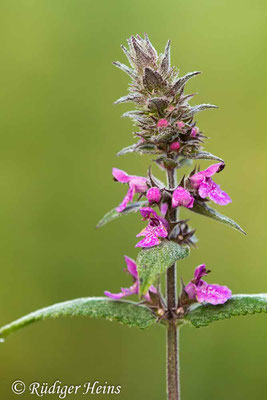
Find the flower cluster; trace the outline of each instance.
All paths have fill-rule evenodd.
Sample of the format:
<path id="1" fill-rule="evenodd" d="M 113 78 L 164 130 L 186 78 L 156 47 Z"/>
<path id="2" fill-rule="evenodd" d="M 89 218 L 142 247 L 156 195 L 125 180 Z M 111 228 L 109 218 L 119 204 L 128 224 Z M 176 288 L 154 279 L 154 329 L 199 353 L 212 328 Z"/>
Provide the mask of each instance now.
<path id="1" fill-rule="evenodd" d="M 184 176 L 178 185 L 166 186 L 152 175 L 150 168 L 147 177 L 142 176 L 130 175 L 121 169 L 113 168 L 112 173 L 115 181 L 128 185 L 127 193 L 116 209 L 117 213 L 125 213 L 132 209 L 140 211 L 143 221 L 147 221 L 147 226 L 135 237 L 142 237 L 135 247 L 147 249 L 158 245 L 163 241 L 174 241 L 180 245 L 194 245 L 196 241 L 194 236 L 195 230 L 190 229 L 186 220 L 176 220 L 174 210 L 181 206 L 194 211 L 200 206 L 209 201 L 224 206 L 231 202 L 229 195 L 221 189 L 219 185 L 213 181 L 212 177 L 224 169 L 225 165 L 220 158 L 203 151 L 203 145 L 205 137 L 194 120 L 195 114 L 205 109 L 215 107 L 208 104 L 190 106 L 189 101 L 194 95 L 184 93 L 186 82 L 200 73 L 196 71 L 180 77 L 175 68 L 171 67 L 170 60 L 170 42 L 167 43 L 164 54 L 158 54 L 146 34 L 143 40 L 139 35 L 128 40 L 129 49 L 122 48 L 131 66 L 129 67 L 117 61 L 113 64 L 129 75 L 132 81 L 129 90 L 129 94 L 119 99 L 116 103 L 133 102 L 136 106 L 136 110 L 125 113 L 124 116 L 132 118 L 139 130 L 134 132 L 134 136 L 138 138 L 137 143 L 122 150 L 119 154 L 130 152 L 148 153 L 157 155 L 156 164 L 168 172 L 172 169 L 173 173 L 185 163 L 194 159 L 206 158 L 220 161 L 203 170 L 194 169 L 188 176 Z M 194 278 L 184 289 L 183 293 L 190 302 L 195 301 L 201 303 L 222 304 L 231 297 L 231 292 L 226 286 L 210 285 L 201 278 L 208 273 L 204 264 L 196 268 Z M 128 272 L 134 279 L 133 285 L 129 288 L 122 288 L 120 293 L 115 294 L 104 292 L 109 297 L 116 300 L 134 294 L 139 294 L 139 278 L 135 262 L 130 257 L 125 257 Z M 152 285 L 143 298 L 148 304 L 151 300 L 149 293 L 158 293 Z"/>
<path id="2" fill-rule="evenodd" d="M 220 189 L 220 186 L 214 182 L 211 178 L 214 174 L 221 171 L 224 167 L 224 163 L 218 163 L 212 165 L 205 170 L 192 174 L 187 179 L 183 179 L 183 184 L 176 187 L 171 194 L 166 187 L 160 188 L 156 186 L 151 186 L 148 178 L 133 175 L 129 175 L 123 171 L 113 167 L 113 176 L 116 181 L 123 183 L 127 183 L 129 187 L 128 191 L 121 204 L 116 208 L 117 212 L 123 212 L 126 208 L 129 202 L 132 202 L 135 193 L 146 197 L 149 205 L 156 206 L 158 205 L 163 215 L 165 215 L 169 207 L 168 202 L 174 208 L 180 207 L 193 208 L 195 199 L 207 201 L 209 199 L 220 205 L 227 205 L 231 200 L 228 194 Z M 169 229 L 168 222 L 154 211 L 151 207 L 140 209 L 141 214 L 145 220 L 149 220 L 148 226 L 140 233 L 136 237 L 145 236 L 145 238 L 138 243 L 135 247 L 150 247 L 160 244 L 159 238 L 164 238 L 168 237 Z"/>
<path id="3" fill-rule="evenodd" d="M 130 151 L 134 151 L 142 153 L 150 152 L 156 154 L 161 153 L 172 152 L 187 156 L 194 153 L 202 148 L 204 136 L 194 121 L 194 117 L 198 112 L 210 108 L 215 108 L 216 106 L 208 104 L 203 104 L 195 106 L 190 106 L 189 102 L 195 94 L 184 95 L 185 85 L 190 79 L 201 73 L 198 71 L 192 72 L 180 77 L 176 69 L 171 66 L 170 59 L 170 41 L 167 42 L 164 54 L 158 54 L 145 33 L 144 39 L 137 35 L 136 37 L 132 36 L 128 41 L 129 48 L 127 50 L 123 45 L 122 48 L 130 64 L 130 68 L 120 62 L 114 62 L 114 65 L 129 75 L 132 81 L 129 90 L 129 94 L 118 99 L 115 104 L 127 102 L 132 102 L 136 104 L 138 110 L 127 112 L 122 116 L 131 118 L 139 129 L 134 135 L 139 139 L 135 146 L 132 147 Z"/>

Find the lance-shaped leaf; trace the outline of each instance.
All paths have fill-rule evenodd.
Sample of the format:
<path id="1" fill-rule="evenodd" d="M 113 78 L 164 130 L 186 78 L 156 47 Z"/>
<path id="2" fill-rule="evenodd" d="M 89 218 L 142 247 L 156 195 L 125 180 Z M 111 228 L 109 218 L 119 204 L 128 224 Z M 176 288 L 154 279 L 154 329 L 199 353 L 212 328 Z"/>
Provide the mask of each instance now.
<path id="1" fill-rule="evenodd" d="M 261 312 L 267 313 L 267 294 L 241 294 L 239 295 L 235 295 L 223 305 L 200 304 L 196 304 L 191 307 L 188 312 L 184 319 L 192 324 L 193 326 L 198 327 L 206 326 L 215 321 L 221 320 L 235 316 L 247 315 L 248 314 L 263 313 Z"/>
<path id="2" fill-rule="evenodd" d="M 146 201 L 140 201 L 138 202 L 134 202 L 129 204 L 123 211 L 118 213 L 115 208 L 110 211 L 106 214 L 104 216 L 97 225 L 97 228 L 101 227 L 108 223 L 108 222 L 112 221 L 117 218 L 123 215 L 128 215 L 126 214 L 133 213 L 139 211 L 139 209 L 147 205 L 149 203 Z"/>
<path id="3" fill-rule="evenodd" d="M 224 162 L 224 160 L 219 157 L 212 154 L 208 152 L 204 151 L 201 151 L 197 153 L 193 153 L 186 155 L 187 158 L 194 159 L 203 159 L 214 160 L 225 163 Z"/>
<path id="4" fill-rule="evenodd" d="M 163 273 L 172 265 L 177 261 L 185 258 L 189 256 L 190 251 L 188 246 L 181 246 L 174 241 L 164 240 L 157 246 L 152 247 L 147 249 L 142 249 L 137 258 L 137 262 L 138 274 L 140 283 L 139 294 L 141 296 L 147 292 L 150 286 L 154 283 L 157 278 L 159 274 Z"/>
<path id="5" fill-rule="evenodd" d="M 194 212 L 205 216 L 214 219 L 231 227 L 239 231 L 244 234 L 246 234 L 246 233 L 235 221 L 228 217 L 222 214 L 221 214 L 216 210 L 210 207 L 204 202 L 200 202 L 196 200 L 195 199 L 194 206 L 189 210 Z"/>
<path id="6" fill-rule="evenodd" d="M 146 328 L 156 322 L 156 318 L 150 310 L 146 307 L 130 301 L 117 301 L 106 298 L 88 297 L 90 298 L 80 298 L 56 304 L 33 312 L 0 328 L 0 337 L 4 338 L 13 332 L 32 323 L 50 318 L 81 316 L 83 317 L 102 318 L 112 321 L 116 321 L 131 327 L 138 327 L 142 329 Z"/>

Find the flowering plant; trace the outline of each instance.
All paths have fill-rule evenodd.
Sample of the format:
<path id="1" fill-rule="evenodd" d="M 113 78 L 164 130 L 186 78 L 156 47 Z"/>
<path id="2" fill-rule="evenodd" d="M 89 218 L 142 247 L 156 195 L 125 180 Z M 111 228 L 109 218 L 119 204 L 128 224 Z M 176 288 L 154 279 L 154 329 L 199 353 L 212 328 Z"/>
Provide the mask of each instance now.
<path id="1" fill-rule="evenodd" d="M 135 152 L 141 154 L 152 154 L 156 165 L 166 172 L 166 183 L 162 182 L 152 174 L 151 166 L 145 176 L 131 175 L 114 167 L 112 173 L 115 181 L 129 186 L 127 192 L 121 203 L 102 218 L 98 225 L 99 228 L 120 216 L 138 212 L 147 225 L 136 237 L 140 238 L 135 247 L 140 249 L 135 261 L 125 255 L 126 272 L 133 278 L 133 284 L 128 288 L 122 288 L 119 293 L 104 292 L 105 297 L 93 297 L 77 299 L 58 304 L 36 311 L 0 328 L 0 337 L 4 338 L 10 333 L 32 322 L 51 317 L 79 315 L 104 318 L 144 329 L 154 324 L 165 327 L 167 331 L 167 400 L 176 400 L 180 399 L 179 384 L 178 329 L 187 323 L 197 327 L 206 326 L 216 320 L 258 312 L 267 312 L 267 294 L 249 295 L 233 295 L 229 287 L 208 283 L 202 278 L 210 272 L 204 263 L 196 267 L 193 279 L 185 285 L 182 280 L 181 290 L 178 296 L 176 286 L 176 262 L 190 256 L 190 248 L 195 247 L 197 240 L 194 229 L 190 228 L 188 220 L 179 218 L 179 211 L 181 207 L 223 223 L 244 234 L 242 228 L 234 221 L 209 206 L 210 201 L 222 206 L 229 204 L 231 199 L 212 178 L 226 167 L 222 159 L 204 150 L 204 142 L 206 138 L 195 120 L 195 115 L 202 110 L 216 107 L 209 104 L 190 106 L 189 101 L 195 94 L 184 94 L 187 81 L 200 73 L 196 71 L 180 77 L 176 69 L 170 65 L 170 42 L 168 41 L 163 54 L 158 54 L 145 33 L 144 39 L 138 35 L 128 40 L 128 49 L 121 46 L 131 66 L 129 67 L 117 61 L 113 64 L 131 77 L 129 92 L 114 103 L 134 102 L 135 110 L 127 112 L 122 116 L 132 118 L 137 129 L 134 133 L 135 143 L 121 150 L 118 155 Z M 209 160 L 213 163 L 204 170 L 195 165 L 187 176 L 182 175 L 178 183 L 177 172 L 184 166 L 190 166 L 195 160 Z M 139 302 L 134 302 L 123 299 L 132 295 L 139 295 Z M 166 289 L 163 295 L 161 276 L 166 273 Z"/>

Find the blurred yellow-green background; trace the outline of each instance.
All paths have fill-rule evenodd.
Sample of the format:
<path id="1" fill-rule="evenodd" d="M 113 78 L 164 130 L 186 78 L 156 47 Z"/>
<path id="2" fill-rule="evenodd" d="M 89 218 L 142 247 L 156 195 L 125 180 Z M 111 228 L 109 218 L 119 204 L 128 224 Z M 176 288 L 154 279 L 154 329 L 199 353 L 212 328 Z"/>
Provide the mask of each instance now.
<path id="1" fill-rule="evenodd" d="M 172 39 L 172 63 L 180 67 L 181 73 L 200 69 L 204 73 L 190 82 L 187 90 L 199 92 L 195 101 L 216 103 L 221 108 L 199 114 L 198 123 L 210 139 L 205 148 L 225 159 L 227 167 L 217 180 L 233 199 L 233 203 L 222 211 L 239 222 L 249 234 L 245 237 L 227 227 L 194 214 L 183 213 L 192 218 L 192 225 L 196 226 L 199 239 L 198 249 L 192 251 L 192 256 L 179 264 L 179 272 L 187 282 L 196 265 L 205 262 L 212 271 L 209 281 L 228 285 L 236 293 L 267 292 L 267 271 L 265 265 L 265 200 L 264 196 L 266 135 L 263 118 L 265 108 L 264 83 L 266 72 L 264 37 L 264 24 L 266 20 L 266 2 L 262 0 L 247 1 L 181 0 L 158 1 L 146 0 L 38 0 L 0 0 L 0 246 L 1 277 L 0 282 L 0 325 L 4 324 L 28 312 L 53 303 L 82 296 L 101 295 L 105 289 L 115 291 L 130 281 L 123 271 L 123 255 L 136 256 L 135 235 L 144 226 L 137 215 L 123 218 L 97 231 L 95 225 L 105 212 L 120 202 L 127 188 L 113 183 L 111 177 L 112 165 L 134 174 L 144 174 L 151 158 L 132 155 L 116 158 L 116 152 L 132 142 L 131 122 L 119 117 L 130 105 L 113 106 L 113 101 L 126 93 L 129 78 L 110 64 L 115 60 L 126 62 L 120 46 L 132 34 L 147 32 L 158 50 L 163 51 L 167 39 Z M 122 386 L 122 394 L 108 397 L 126 400 L 149 399 L 160 400 L 165 398 L 165 330 L 157 326 L 144 332 L 101 320 L 79 319 L 40 322 L 13 335 L 0 348 L 0 398 L 7 400 L 16 398 L 9 387 L 15 379 L 53 383 L 57 379 L 67 384 L 98 380 Z M 207 328 L 199 329 L 184 327 L 181 336 L 182 395 L 184 400 L 203 399 L 263 399 L 267 397 L 267 315 L 258 315 L 219 322 Z M 68 396 L 73 400 L 86 396 Z M 20 399 L 30 399 L 26 393 Z"/>

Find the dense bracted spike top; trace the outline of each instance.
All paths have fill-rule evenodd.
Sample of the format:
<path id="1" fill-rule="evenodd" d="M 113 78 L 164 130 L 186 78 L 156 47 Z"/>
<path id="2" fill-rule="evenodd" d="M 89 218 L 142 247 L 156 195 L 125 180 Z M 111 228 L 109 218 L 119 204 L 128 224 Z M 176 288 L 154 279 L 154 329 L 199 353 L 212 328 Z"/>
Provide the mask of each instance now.
<path id="1" fill-rule="evenodd" d="M 180 77 L 177 69 L 171 66 L 170 57 L 170 41 L 168 41 L 163 54 L 158 54 L 145 33 L 144 39 L 138 35 L 127 40 L 129 49 L 121 46 L 131 66 L 129 67 L 119 62 L 114 62 L 115 65 L 129 75 L 131 79 L 131 83 L 129 87 L 129 94 L 118 99 L 115 104 L 130 102 L 135 103 L 136 109 L 122 114 L 134 120 L 135 125 L 139 127 L 139 131 L 133 134 L 139 138 L 138 143 L 125 149 L 120 154 L 134 151 L 144 153 L 160 154 L 169 157 L 171 153 L 173 158 L 178 158 L 178 154 L 169 147 L 175 141 L 179 141 L 179 156 L 188 157 L 194 156 L 201 150 L 204 136 L 195 125 L 194 118 L 195 114 L 203 110 L 217 107 L 209 104 L 203 104 L 191 107 L 188 102 L 195 94 L 184 95 L 185 85 L 190 79 L 201 73 L 198 71 L 192 72 Z"/>

